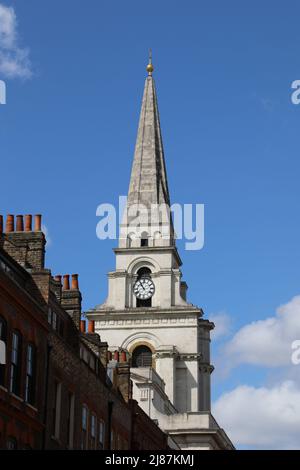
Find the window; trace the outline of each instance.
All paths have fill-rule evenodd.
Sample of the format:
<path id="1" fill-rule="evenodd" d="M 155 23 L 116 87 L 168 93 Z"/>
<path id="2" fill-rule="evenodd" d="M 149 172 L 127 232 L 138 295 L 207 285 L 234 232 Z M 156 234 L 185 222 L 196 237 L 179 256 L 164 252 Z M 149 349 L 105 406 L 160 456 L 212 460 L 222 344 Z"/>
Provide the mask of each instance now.
<path id="1" fill-rule="evenodd" d="M 81 448 L 82 450 L 86 449 L 87 437 L 87 424 L 88 414 L 88 410 L 86 406 L 83 406 L 82 409 L 82 431 L 81 444 Z"/>
<path id="2" fill-rule="evenodd" d="M 83 348 L 81 348 L 81 358 L 84 362 L 88 364 L 89 356 L 87 349 Z"/>
<path id="3" fill-rule="evenodd" d="M 151 298 L 145 299 L 141 299 L 137 298 L 136 301 L 136 306 L 139 307 L 151 307 L 152 305 L 152 300 Z"/>
<path id="4" fill-rule="evenodd" d="M 141 401 L 147 401 L 148 399 L 148 389 L 146 388 L 141 388 L 140 391 L 140 397 Z"/>
<path id="5" fill-rule="evenodd" d="M 51 324 L 52 322 L 52 312 L 51 308 L 48 308 L 48 323 Z"/>
<path id="6" fill-rule="evenodd" d="M 105 448 L 104 447 L 105 433 L 105 422 L 102 420 L 100 420 L 99 423 L 99 444 L 101 449 Z"/>
<path id="7" fill-rule="evenodd" d="M 147 232 L 143 232 L 141 235 L 141 247 L 148 247 L 148 234 Z"/>
<path id="8" fill-rule="evenodd" d="M 141 268 L 137 271 L 138 279 L 142 278 L 143 277 L 151 277 L 151 270 L 147 267 L 143 267 Z"/>
<path id="9" fill-rule="evenodd" d="M 52 327 L 59 335 L 63 337 L 64 333 L 64 323 L 62 319 L 57 313 L 50 308 L 48 310 L 48 322 Z"/>
<path id="10" fill-rule="evenodd" d="M 9 437 L 7 440 L 7 449 L 10 450 L 17 450 L 17 442 L 15 438 L 13 437 Z"/>
<path id="11" fill-rule="evenodd" d="M 89 365 L 92 370 L 95 370 L 96 368 L 96 360 L 95 356 L 91 354 L 89 360 Z"/>
<path id="12" fill-rule="evenodd" d="M 142 345 L 137 347 L 136 347 L 133 352 L 132 359 L 132 367 L 151 367 L 152 363 L 152 352 L 149 347 L 145 346 L 146 345 Z"/>
<path id="13" fill-rule="evenodd" d="M 36 350 L 35 345 L 29 344 L 27 348 L 26 374 L 25 397 L 26 402 L 34 406 L 35 400 L 36 377 Z"/>
<path id="14" fill-rule="evenodd" d="M 6 320 L 2 317 L 0 317 L 0 339 L 3 343 L 1 344 L 4 345 L 1 351 L 2 359 L 3 363 L 4 364 L 0 363 L 0 385 L 5 386 L 5 379 L 6 363 L 5 365 L 6 359 L 6 353 L 5 349 L 7 340 L 7 324 Z"/>
<path id="15" fill-rule="evenodd" d="M 60 433 L 60 426 L 61 404 L 61 383 L 56 382 L 55 380 L 54 387 L 54 397 L 52 413 L 52 434 L 54 438 L 59 439 Z"/>
<path id="16" fill-rule="evenodd" d="M 59 325 L 58 332 L 61 337 L 65 336 L 64 335 L 64 323 L 62 319 L 60 317 L 59 320 Z"/>
<path id="17" fill-rule="evenodd" d="M 21 370 L 22 350 L 21 352 L 22 346 L 22 337 L 20 333 L 14 330 L 12 337 L 12 342 L 11 363 L 10 386 L 10 391 L 16 395 L 20 396 L 21 386 Z"/>
<path id="18" fill-rule="evenodd" d="M 68 430 L 68 448 L 71 449 L 73 448 L 74 432 L 74 414 L 75 396 L 72 392 L 68 392 L 68 418 L 67 422 Z"/>
<path id="19" fill-rule="evenodd" d="M 91 449 L 95 449 L 96 447 L 96 428 L 97 430 L 96 423 L 96 416 L 92 414 L 91 417 L 90 427 L 91 443 Z"/>
<path id="20" fill-rule="evenodd" d="M 57 315 L 53 310 L 52 315 L 52 326 L 55 331 L 57 330 Z"/>

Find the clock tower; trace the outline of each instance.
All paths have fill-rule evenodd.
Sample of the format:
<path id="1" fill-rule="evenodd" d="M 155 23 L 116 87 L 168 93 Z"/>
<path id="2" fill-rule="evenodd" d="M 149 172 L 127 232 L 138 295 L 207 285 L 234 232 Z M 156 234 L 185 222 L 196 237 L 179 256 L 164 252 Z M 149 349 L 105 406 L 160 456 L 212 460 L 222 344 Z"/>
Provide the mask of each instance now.
<path id="1" fill-rule="evenodd" d="M 210 376 L 213 370 L 210 360 L 210 332 L 214 325 L 203 317 L 203 310 L 187 301 L 187 284 L 182 280 L 181 267 L 182 263 L 176 247 L 172 217 L 170 213 L 170 201 L 155 85 L 152 74 L 154 69 L 150 58 L 147 70 L 137 136 L 126 207 L 120 227 L 118 247 L 114 249 L 116 260 L 116 269 L 108 274 L 108 296 L 104 303 L 87 312 L 87 317 L 95 322 L 95 331 L 100 334 L 103 341 L 107 341 L 111 351 L 125 350 L 131 360 L 131 376 L 133 383 L 133 395 L 145 412 L 158 422 L 159 426 L 170 435 L 179 447 L 187 449 L 232 448 L 232 444 L 224 432 L 217 424 L 211 414 Z"/>

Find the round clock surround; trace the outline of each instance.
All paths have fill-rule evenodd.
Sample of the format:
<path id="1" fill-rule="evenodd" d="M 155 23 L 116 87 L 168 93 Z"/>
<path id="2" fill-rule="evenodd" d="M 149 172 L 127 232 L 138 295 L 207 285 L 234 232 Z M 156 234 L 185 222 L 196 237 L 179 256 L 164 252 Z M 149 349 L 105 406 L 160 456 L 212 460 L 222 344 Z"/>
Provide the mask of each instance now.
<path id="1" fill-rule="evenodd" d="M 153 295 L 155 291 L 155 286 L 153 282 L 150 277 L 142 277 L 136 281 L 133 287 L 133 292 L 137 299 L 144 300 L 150 299 Z"/>

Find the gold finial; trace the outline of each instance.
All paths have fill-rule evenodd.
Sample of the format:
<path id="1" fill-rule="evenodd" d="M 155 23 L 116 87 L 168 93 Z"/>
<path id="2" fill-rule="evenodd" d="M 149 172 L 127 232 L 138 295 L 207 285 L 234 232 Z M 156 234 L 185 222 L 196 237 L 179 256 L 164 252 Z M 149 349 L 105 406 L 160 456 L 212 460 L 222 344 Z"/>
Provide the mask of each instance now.
<path id="1" fill-rule="evenodd" d="M 150 48 L 149 53 L 149 62 L 146 68 L 146 69 L 148 73 L 148 75 L 152 75 L 152 73 L 154 70 L 154 68 L 152 64 L 152 51 Z"/>

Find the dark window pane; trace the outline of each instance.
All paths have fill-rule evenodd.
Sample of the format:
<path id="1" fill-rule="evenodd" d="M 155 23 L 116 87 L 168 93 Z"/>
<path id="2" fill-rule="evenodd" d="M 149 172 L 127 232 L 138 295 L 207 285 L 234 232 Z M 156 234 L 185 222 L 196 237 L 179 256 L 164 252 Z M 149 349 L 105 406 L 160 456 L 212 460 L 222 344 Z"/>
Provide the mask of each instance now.
<path id="1" fill-rule="evenodd" d="M 27 402 L 33 405 L 35 402 L 36 375 L 36 349 L 34 345 L 28 345 L 27 352 L 26 375 L 25 399 Z"/>
<path id="2" fill-rule="evenodd" d="M 132 358 L 132 366 L 135 367 L 151 367 L 152 363 L 152 353 L 150 349 L 146 346 L 139 346 L 134 350 Z"/>
<path id="3" fill-rule="evenodd" d="M 19 396 L 20 394 L 21 376 L 22 342 L 22 335 L 18 332 L 13 332 L 12 339 L 11 363 L 10 386 L 10 391 Z"/>
<path id="4" fill-rule="evenodd" d="M 7 338 L 7 325 L 6 320 L 2 317 L 0 317 L 0 340 L 4 342 L 6 346 Z M 0 385 L 4 386 L 5 384 L 5 376 L 6 364 L 0 364 Z M 3 358 L 6 362 L 6 358 L 7 357 Z"/>
<path id="5" fill-rule="evenodd" d="M 7 439 L 7 449 L 10 450 L 17 450 L 17 442 L 15 438 L 11 437 Z"/>

